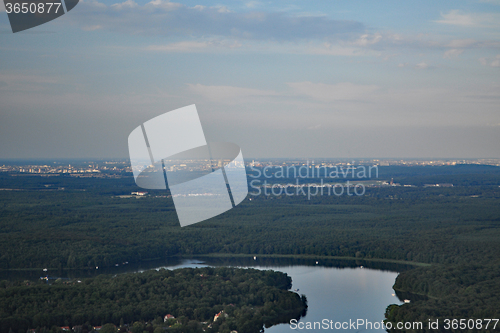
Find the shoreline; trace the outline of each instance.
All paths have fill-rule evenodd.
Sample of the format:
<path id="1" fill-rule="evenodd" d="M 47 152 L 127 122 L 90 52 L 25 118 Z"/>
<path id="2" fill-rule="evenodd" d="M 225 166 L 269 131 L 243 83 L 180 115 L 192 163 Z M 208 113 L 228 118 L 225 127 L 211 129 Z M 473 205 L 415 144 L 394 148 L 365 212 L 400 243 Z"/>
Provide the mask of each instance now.
<path id="1" fill-rule="evenodd" d="M 144 259 L 139 262 L 129 263 L 132 264 L 138 264 L 142 262 L 150 262 L 156 260 L 163 260 L 171 258 L 181 258 L 185 259 L 200 258 L 251 258 L 255 257 L 260 258 L 273 258 L 300 259 L 323 260 L 348 260 L 357 261 L 376 262 L 400 264 L 418 267 L 427 267 L 432 266 L 432 264 L 401 260 L 391 259 L 369 258 L 344 257 L 340 256 L 325 256 L 303 255 L 279 254 L 236 254 L 214 253 L 210 253 L 208 254 L 186 255 L 179 255 L 160 258 Z M 39 271 L 44 269 L 53 270 L 59 270 L 59 268 L 43 267 L 37 268 L 18 268 L 0 269 L 0 272 L 19 271 Z M 63 268 L 62 271 L 71 271 L 84 270 L 93 271 L 94 269 L 86 267 L 79 268 Z M 107 267 L 102 267 L 103 269 L 108 268 L 112 268 L 115 266 L 111 266 Z"/>

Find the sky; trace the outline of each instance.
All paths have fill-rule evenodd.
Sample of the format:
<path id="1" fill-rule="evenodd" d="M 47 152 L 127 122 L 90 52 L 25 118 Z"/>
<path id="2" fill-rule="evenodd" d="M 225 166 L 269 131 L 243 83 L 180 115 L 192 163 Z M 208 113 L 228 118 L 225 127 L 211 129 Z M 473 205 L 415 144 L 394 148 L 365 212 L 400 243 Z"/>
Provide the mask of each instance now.
<path id="1" fill-rule="evenodd" d="M 438 1 L 323 1 L 203 1 L 129 0 L 125 1 L 83 0 L 71 11 L 56 20 L 22 32 L 12 33 L 5 9 L 0 1 L 0 158 L 128 158 L 127 138 L 131 131 L 145 121 L 169 111 L 196 103 L 207 141 L 224 141 L 238 144 L 247 158 L 500 158 L 500 0 Z"/>

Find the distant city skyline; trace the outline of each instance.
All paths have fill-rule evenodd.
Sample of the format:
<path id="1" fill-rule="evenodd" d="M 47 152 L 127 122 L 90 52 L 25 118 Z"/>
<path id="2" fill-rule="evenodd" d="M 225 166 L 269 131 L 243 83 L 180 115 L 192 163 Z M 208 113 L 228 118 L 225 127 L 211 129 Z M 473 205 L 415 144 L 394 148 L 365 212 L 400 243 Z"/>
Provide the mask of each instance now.
<path id="1" fill-rule="evenodd" d="M 317 167 L 327 165 L 369 165 L 386 166 L 395 165 L 418 166 L 443 166 L 472 164 L 481 165 L 500 166 L 500 159 L 490 158 L 468 159 L 426 159 L 422 158 L 402 159 L 369 159 L 355 158 L 351 159 L 341 158 L 317 158 L 313 159 L 299 158 L 261 158 L 263 159 L 250 158 L 243 162 L 247 167 L 252 166 L 272 166 L 293 165 L 297 166 L 304 165 L 313 166 Z M 132 172 L 131 165 L 128 158 L 107 160 L 101 159 L 61 159 L 55 160 L 17 159 L 0 159 L 0 172 L 59 173 L 93 173 L 111 170 Z M 192 159 L 185 159 L 181 160 L 168 160 L 171 170 L 207 170 L 216 167 L 221 167 L 222 161 L 204 159 L 200 160 Z M 242 165 L 237 162 L 229 160 L 224 160 L 224 164 Z"/>
<path id="2" fill-rule="evenodd" d="M 500 158 L 500 0 L 473 0 L 448 2 L 346 1 L 248 1 L 84 0 L 67 15 L 38 27 L 13 35 L 1 0 L 0 10 L 0 159 L 128 158 L 127 136 L 138 124 L 168 111 L 195 103 L 208 141 L 237 142 L 248 160 L 260 158 Z"/>

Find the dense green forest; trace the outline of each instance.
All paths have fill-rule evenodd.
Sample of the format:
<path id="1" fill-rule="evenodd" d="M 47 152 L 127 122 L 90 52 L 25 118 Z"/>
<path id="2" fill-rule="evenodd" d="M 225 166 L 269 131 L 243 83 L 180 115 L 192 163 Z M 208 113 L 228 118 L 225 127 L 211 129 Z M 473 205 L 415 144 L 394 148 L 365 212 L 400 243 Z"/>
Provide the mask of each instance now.
<path id="1" fill-rule="evenodd" d="M 402 322 L 425 322 L 439 320 L 439 330 L 422 330 L 426 332 L 451 332 L 445 328 L 445 319 L 464 319 L 468 321 L 472 319 L 500 319 L 500 268 L 498 264 L 475 264 L 463 265 L 434 265 L 430 267 L 422 267 L 403 272 L 397 277 L 394 288 L 401 298 L 410 298 L 413 302 L 400 306 L 392 305 L 387 308 L 386 313 L 387 320 L 393 323 Z M 500 329 L 500 325 L 496 325 L 496 330 L 492 330 L 494 321 L 486 331 L 485 326 L 481 329 L 469 330 L 476 332 L 492 332 Z M 468 330 L 456 329 L 455 332 L 463 332 Z"/>
<path id="2" fill-rule="evenodd" d="M 162 318 L 169 313 L 177 319 L 171 321 L 169 331 L 176 332 L 211 332 L 258 332 L 264 327 L 298 318 L 306 312 L 307 304 L 306 298 L 288 290 L 291 286 L 291 278 L 284 273 L 251 269 L 221 268 L 202 268 L 194 269 L 186 268 L 172 271 L 166 270 L 124 274 L 113 276 L 101 275 L 95 278 L 81 280 L 57 281 L 51 285 L 41 282 L 22 282 L 0 281 L 0 333 L 15 332 L 24 333 L 29 329 L 57 332 L 57 327 L 64 326 L 74 327 L 79 325 L 98 326 L 110 323 L 117 325 L 139 321 L 145 321 L 153 323 L 149 329 L 153 332 L 156 327 L 167 327 Z M 223 315 L 214 322 L 214 316 L 222 311 Z M 138 333 L 149 332 L 145 328 Z"/>
<path id="3" fill-rule="evenodd" d="M 1 174 L 2 188 L 19 189 L 0 191 L 0 269 L 25 268 L 88 268 L 110 266 L 127 261 L 135 262 L 177 255 L 189 255 L 213 253 L 278 254 L 394 259 L 428 263 L 463 264 L 473 261 L 487 261 L 499 258 L 500 187 L 496 186 L 474 186 L 446 188 L 400 187 L 367 188 L 364 196 L 317 196 L 308 200 L 301 196 L 250 196 L 233 210 L 212 219 L 180 229 L 172 200 L 159 191 L 144 198 L 121 198 L 117 196 L 137 190 L 132 178 L 112 179 L 77 179 L 70 177 L 15 177 Z"/>
<path id="4" fill-rule="evenodd" d="M 208 254 L 291 255 L 314 258 L 318 257 L 397 260 L 433 265 L 401 273 L 395 285 L 399 293 L 411 293 L 412 303 L 390 308 L 388 319 L 410 319 L 416 316 L 442 318 L 461 315 L 471 318 L 499 308 L 498 297 L 484 295 L 500 295 L 500 278 L 493 277 L 500 262 L 500 168 L 484 166 L 444 167 L 379 167 L 379 178 L 413 186 L 366 187 L 365 196 L 314 196 L 309 200 L 303 196 L 249 196 L 237 207 L 215 218 L 184 228 L 180 228 L 171 198 L 161 191 L 151 191 L 145 198 L 119 197 L 138 190 L 131 175 L 122 174 L 116 179 L 76 178 L 62 175 L 50 177 L 22 176 L 4 173 L 0 176 L 0 198 L 0 269 L 50 268 L 61 269 L 93 269 L 128 262 L 132 263 L 175 256 L 204 255 Z M 422 187 L 433 183 L 453 183 L 454 187 Z M 473 265 L 479 274 L 465 274 Z M 428 299 L 417 300 L 416 294 L 429 295 Z M 438 294 L 439 289 L 448 290 L 445 294 Z M 466 280 L 457 279 L 462 275 L 470 277 Z M 439 283 L 451 287 L 447 289 L 439 287 Z"/>

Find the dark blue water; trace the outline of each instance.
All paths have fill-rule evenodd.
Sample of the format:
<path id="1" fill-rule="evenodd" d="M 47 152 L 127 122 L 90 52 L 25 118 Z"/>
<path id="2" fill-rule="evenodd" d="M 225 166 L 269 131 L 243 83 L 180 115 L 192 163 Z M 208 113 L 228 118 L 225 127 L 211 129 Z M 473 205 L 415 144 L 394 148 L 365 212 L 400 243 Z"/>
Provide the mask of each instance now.
<path id="1" fill-rule="evenodd" d="M 172 269 L 184 267 L 203 267 L 208 265 L 215 266 L 228 266 L 247 267 L 285 272 L 292 277 L 292 290 L 296 290 L 300 294 L 305 294 L 308 300 L 308 310 L 306 316 L 302 318 L 295 324 L 280 324 L 264 330 L 267 332 L 278 333 L 300 331 L 306 332 L 316 331 L 385 332 L 381 325 L 386 307 L 391 304 L 401 304 L 400 300 L 395 296 L 392 287 L 398 274 L 397 272 L 409 268 L 404 266 L 347 261 L 329 261 L 325 262 L 308 260 L 272 259 L 259 257 L 255 259 L 220 259 L 186 260 L 176 265 L 164 268 Z M 379 266 L 379 268 L 369 268 L 364 265 Z M 308 329 L 308 324 L 313 329 Z"/>
<path id="2" fill-rule="evenodd" d="M 410 268 L 403 265 L 357 261 L 322 260 L 306 259 L 284 259 L 260 258 L 250 258 L 212 258 L 170 259 L 166 261 L 143 263 L 139 265 L 126 265 L 122 263 L 112 268 L 82 271 L 44 272 L 22 271 L 1 273 L 0 278 L 15 279 L 37 279 L 43 275 L 56 276 L 64 278 L 83 278 L 103 274 L 118 274 L 128 272 L 138 272 L 150 269 L 175 269 L 188 267 L 225 266 L 245 267 L 286 272 L 292 279 L 292 290 L 298 289 L 297 293 L 306 295 L 309 307 L 306 316 L 302 318 L 295 324 L 281 324 L 265 329 L 266 332 L 277 333 L 297 331 L 301 332 L 338 331 L 363 332 L 386 332 L 379 326 L 383 319 L 386 307 L 391 304 L 401 304 L 400 300 L 393 295 L 392 287 L 399 272 Z M 352 329 L 352 322 L 359 324 Z M 307 330 L 309 324 L 312 329 Z"/>

